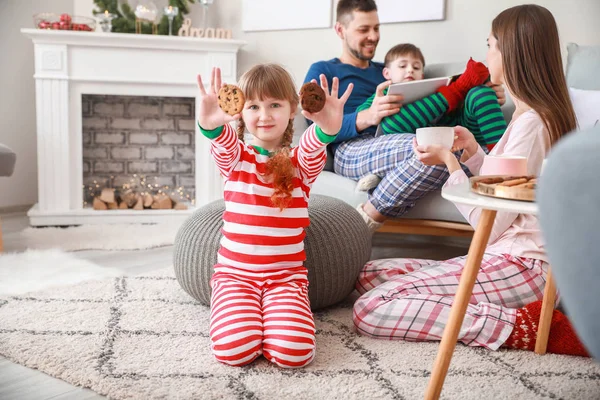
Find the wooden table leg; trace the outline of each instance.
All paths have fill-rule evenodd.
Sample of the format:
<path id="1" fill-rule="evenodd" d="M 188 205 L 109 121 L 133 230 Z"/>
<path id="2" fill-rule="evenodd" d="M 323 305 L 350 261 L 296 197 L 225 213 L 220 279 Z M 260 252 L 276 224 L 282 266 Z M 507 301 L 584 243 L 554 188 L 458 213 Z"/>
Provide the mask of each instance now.
<path id="1" fill-rule="evenodd" d="M 541 355 L 546 353 L 547 346 L 550 330 L 551 323 L 556 297 L 556 288 L 553 275 L 550 267 L 548 271 L 544 292 L 541 313 L 539 322 L 535 348 L 535 353 Z"/>
<path id="2" fill-rule="evenodd" d="M 441 393 L 442 388 L 456 344 L 459 333 L 480 267 L 484 252 L 487 245 L 496 214 L 496 210 L 487 210 L 483 209 L 473 239 L 470 246 L 465 266 L 462 273 L 456 295 L 452 305 L 448 321 L 444 331 L 425 396 L 425 400 L 438 400 Z"/>

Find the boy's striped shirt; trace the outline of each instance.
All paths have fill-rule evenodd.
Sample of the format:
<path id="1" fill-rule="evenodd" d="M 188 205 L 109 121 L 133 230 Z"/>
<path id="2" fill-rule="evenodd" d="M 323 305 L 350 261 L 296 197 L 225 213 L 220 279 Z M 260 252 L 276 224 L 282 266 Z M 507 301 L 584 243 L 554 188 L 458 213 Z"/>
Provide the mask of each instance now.
<path id="1" fill-rule="evenodd" d="M 479 86 L 472 89 L 466 97 L 462 108 L 449 115 L 444 115 L 448 109 L 448 104 L 446 100 L 439 92 L 409 104 L 403 105 L 398 113 L 382 119 L 380 126 L 385 134 L 404 133 L 415 133 L 418 128 L 433 126 L 449 126 L 460 125 L 465 127 L 471 131 L 478 143 L 482 146 L 492 146 L 499 141 L 507 126 L 494 90 L 485 86 Z M 359 111 L 367 109 L 372 105 L 375 93 L 356 110 Z"/>

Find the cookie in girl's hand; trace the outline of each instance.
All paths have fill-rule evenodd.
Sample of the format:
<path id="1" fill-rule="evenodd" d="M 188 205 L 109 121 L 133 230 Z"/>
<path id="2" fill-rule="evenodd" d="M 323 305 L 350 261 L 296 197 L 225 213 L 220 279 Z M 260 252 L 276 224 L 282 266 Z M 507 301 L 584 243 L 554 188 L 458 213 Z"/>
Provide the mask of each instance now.
<path id="1" fill-rule="evenodd" d="M 322 110 L 325 104 L 326 98 L 324 90 L 320 86 L 313 82 L 307 82 L 301 87 L 300 92 L 300 100 L 302 109 L 310 113 L 314 113 L 318 112 Z"/>
<path id="2" fill-rule="evenodd" d="M 234 85 L 228 84 L 224 84 L 220 89 L 218 93 L 218 104 L 220 108 L 228 114 L 232 116 L 240 113 L 243 109 L 245 102 L 245 97 L 241 89 Z"/>

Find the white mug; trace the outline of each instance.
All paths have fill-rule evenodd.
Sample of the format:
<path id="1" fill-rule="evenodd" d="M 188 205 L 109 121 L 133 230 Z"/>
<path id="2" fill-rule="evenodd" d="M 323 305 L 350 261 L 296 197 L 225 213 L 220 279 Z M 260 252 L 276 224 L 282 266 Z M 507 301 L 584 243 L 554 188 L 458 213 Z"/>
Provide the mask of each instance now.
<path id="1" fill-rule="evenodd" d="M 454 127 L 427 127 L 425 128 L 417 128 L 416 133 L 417 145 L 438 145 L 448 149 L 452 148 L 454 141 Z"/>

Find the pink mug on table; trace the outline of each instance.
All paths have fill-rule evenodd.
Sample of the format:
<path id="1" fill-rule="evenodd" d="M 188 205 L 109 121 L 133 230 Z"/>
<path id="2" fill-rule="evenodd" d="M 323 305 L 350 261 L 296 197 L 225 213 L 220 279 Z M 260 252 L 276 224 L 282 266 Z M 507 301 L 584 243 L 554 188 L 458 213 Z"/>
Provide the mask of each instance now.
<path id="1" fill-rule="evenodd" d="M 486 155 L 480 170 L 480 175 L 500 175 L 523 176 L 527 175 L 527 158 L 522 156 Z"/>

